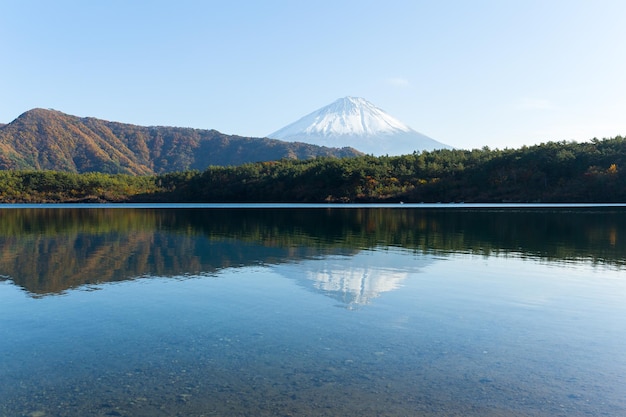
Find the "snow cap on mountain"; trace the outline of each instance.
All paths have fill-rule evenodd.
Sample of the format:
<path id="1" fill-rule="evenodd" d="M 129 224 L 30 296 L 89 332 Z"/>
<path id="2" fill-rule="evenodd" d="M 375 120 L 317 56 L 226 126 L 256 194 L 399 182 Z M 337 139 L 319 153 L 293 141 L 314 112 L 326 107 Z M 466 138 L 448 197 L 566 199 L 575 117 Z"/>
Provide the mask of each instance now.
<path id="1" fill-rule="evenodd" d="M 267 137 L 289 141 L 296 141 L 325 146 L 337 147 L 350 146 L 368 154 L 379 155 L 394 155 L 407 154 L 416 151 L 437 149 L 450 147 L 415 131 L 397 119 L 393 117 L 363 98 L 353 97 L 345 97 L 315 111 L 271 134 Z"/>

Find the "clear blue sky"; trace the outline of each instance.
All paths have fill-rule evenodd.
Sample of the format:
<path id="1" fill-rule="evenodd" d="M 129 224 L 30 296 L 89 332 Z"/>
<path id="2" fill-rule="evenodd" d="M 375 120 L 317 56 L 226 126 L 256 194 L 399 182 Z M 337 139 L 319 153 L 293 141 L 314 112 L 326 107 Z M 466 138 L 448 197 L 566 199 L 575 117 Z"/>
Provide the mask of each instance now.
<path id="1" fill-rule="evenodd" d="M 142 125 L 166 125 L 210 129 L 247 136 L 264 136 L 347 94 L 365 98 L 418 131 L 450 145 L 462 148 L 507 148 L 548 141 L 578 140 L 626 135 L 626 0 L 427 0 L 204 1 L 62 0 L 0 0 L 0 123 L 8 123 L 24 111 L 37 107 L 53 108 L 66 113 Z"/>

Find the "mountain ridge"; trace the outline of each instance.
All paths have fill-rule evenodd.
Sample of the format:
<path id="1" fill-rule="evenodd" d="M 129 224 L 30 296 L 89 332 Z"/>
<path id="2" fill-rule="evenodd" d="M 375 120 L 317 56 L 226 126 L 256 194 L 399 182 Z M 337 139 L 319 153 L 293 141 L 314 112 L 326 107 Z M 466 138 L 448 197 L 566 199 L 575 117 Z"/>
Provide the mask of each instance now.
<path id="1" fill-rule="evenodd" d="M 11 122 L 0 126 L 0 170 L 53 170 L 58 171 L 120 173 L 135 175 L 145 175 L 194 169 L 202 170 L 212 165 L 240 165 L 244 163 L 279 160 L 284 158 L 305 159 L 321 156 L 343 157 L 361 155 L 359 151 L 347 148 L 323 147 L 299 142 L 295 143 L 266 138 L 258 138 L 224 134 L 212 129 L 202 129 L 162 126 L 141 126 L 105 120 L 92 117 L 78 117 L 51 109 L 34 108 L 23 113 Z"/>
<path id="2" fill-rule="evenodd" d="M 268 135 L 272 138 L 290 141 L 299 141 L 324 146 L 332 145 L 337 146 L 350 146 L 366 153 L 378 156 L 407 154 L 417 151 L 441 149 L 453 149 L 450 146 L 437 141 L 415 130 L 363 98 L 347 96 L 331 103 L 306 115 L 292 123 Z"/>

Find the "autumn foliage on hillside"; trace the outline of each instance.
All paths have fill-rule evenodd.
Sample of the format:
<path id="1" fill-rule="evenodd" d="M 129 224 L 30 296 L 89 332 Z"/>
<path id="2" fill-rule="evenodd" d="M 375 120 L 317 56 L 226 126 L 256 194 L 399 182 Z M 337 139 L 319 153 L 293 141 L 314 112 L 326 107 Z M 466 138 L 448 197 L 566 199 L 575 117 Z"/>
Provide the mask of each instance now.
<path id="1" fill-rule="evenodd" d="M 508 202 L 626 202 L 626 139 L 618 137 L 581 143 L 571 142 L 552 142 L 516 149 L 439 150 L 394 157 L 363 156 L 348 158 L 319 157 L 307 160 L 284 159 L 271 162 L 248 163 L 238 166 L 211 166 L 204 170 L 188 170 L 148 176 L 113 175 L 100 173 L 78 174 L 47 171 L 5 171 L 0 173 L 0 202 L 39 201 L 214 202 Z"/>
<path id="2" fill-rule="evenodd" d="M 349 148 L 329 148 L 300 143 L 285 142 L 266 138 L 254 138 L 223 134 L 217 131 L 174 127 L 146 127 L 107 121 L 94 118 L 82 118 L 65 114 L 54 110 L 34 109 L 23 114 L 7 125 L 0 125 L 0 169 L 23 170 L 49 170 L 79 173 L 96 172 L 115 174 L 146 175 L 195 169 L 203 170 L 212 165 L 238 165 L 251 162 L 284 159 L 282 158 L 303 159 L 321 156 L 345 157 L 359 155 L 359 151 Z"/>

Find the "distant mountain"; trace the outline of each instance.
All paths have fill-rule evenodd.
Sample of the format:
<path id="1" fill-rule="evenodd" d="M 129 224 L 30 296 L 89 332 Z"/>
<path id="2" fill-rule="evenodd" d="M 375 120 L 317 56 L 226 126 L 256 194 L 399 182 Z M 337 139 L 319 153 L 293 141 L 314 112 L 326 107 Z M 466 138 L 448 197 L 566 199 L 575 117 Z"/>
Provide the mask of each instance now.
<path id="1" fill-rule="evenodd" d="M 322 147 L 303 143 L 295 143 L 266 138 L 253 138 L 222 134 L 215 130 L 206 130 L 172 127 L 144 127 L 107 121 L 89 117 L 81 118 L 53 110 L 34 109 L 24 113 L 9 124 L 0 125 L 0 170 L 12 169 L 55 170 L 59 171 L 121 173 L 139 175 L 196 169 L 203 170 L 212 165 L 238 165 L 249 162 L 273 161 L 285 158 L 304 159 L 321 156 L 346 157 L 360 155 L 355 149 Z"/>
<path id="2" fill-rule="evenodd" d="M 412 129 L 363 98 L 351 97 L 344 97 L 303 117 L 297 121 L 267 136 L 271 138 L 289 141 L 298 141 L 323 146 L 347 146 L 355 148 L 363 152 L 377 156 L 410 154 L 416 151 L 452 148 Z"/>

